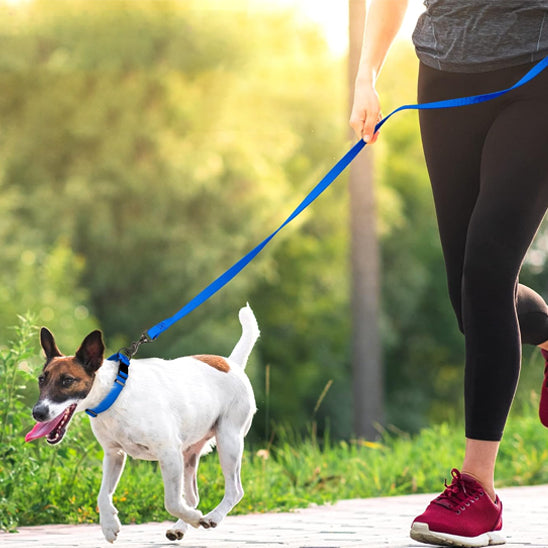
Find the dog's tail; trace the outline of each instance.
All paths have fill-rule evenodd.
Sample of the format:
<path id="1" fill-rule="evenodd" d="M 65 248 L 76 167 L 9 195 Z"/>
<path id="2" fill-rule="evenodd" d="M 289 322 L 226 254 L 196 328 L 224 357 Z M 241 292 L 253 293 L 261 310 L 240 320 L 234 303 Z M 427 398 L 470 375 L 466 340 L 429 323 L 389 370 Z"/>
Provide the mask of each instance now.
<path id="1" fill-rule="evenodd" d="M 255 343 L 259 336 L 260 332 L 256 319 L 250 306 L 247 303 L 246 307 L 241 308 L 239 312 L 239 319 L 242 326 L 242 335 L 229 357 L 230 360 L 245 368 L 247 361 Z"/>

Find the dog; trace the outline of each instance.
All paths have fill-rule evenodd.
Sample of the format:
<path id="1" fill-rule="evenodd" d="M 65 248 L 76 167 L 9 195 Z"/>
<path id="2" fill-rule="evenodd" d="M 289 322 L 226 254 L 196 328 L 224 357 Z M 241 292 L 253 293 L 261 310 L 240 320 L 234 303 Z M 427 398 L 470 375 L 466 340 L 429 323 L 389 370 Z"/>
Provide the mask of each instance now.
<path id="1" fill-rule="evenodd" d="M 250 427 L 256 407 L 252 386 L 244 371 L 249 356 L 260 333 L 252 308 L 248 305 L 239 311 L 242 333 L 229 358 L 207 355 L 188 356 L 172 360 L 152 359 L 132 359 L 126 385 L 111 408 L 91 419 L 92 430 L 104 451 L 102 482 L 98 498 L 101 528 L 107 541 L 115 542 L 121 526 L 112 498 L 126 460 L 126 455 L 139 459 L 159 461 L 164 485 L 166 510 L 179 520 L 166 533 L 168 540 L 181 540 L 189 526 L 216 527 L 243 496 L 240 474 L 244 438 Z M 61 442 L 75 413 L 96 406 L 112 388 L 118 369 L 118 362 L 103 359 L 104 347 L 101 331 L 94 331 L 87 336 L 73 356 L 65 356 L 60 352 L 50 331 L 43 327 L 39 337 L 47 360 L 38 381 L 40 394 L 31 414 L 38 422 L 26 438 L 27 442 L 44 436 L 50 445 Z M 197 470 L 200 456 L 216 444 L 225 483 L 224 496 L 218 506 L 205 516 L 198 509 Z"/>

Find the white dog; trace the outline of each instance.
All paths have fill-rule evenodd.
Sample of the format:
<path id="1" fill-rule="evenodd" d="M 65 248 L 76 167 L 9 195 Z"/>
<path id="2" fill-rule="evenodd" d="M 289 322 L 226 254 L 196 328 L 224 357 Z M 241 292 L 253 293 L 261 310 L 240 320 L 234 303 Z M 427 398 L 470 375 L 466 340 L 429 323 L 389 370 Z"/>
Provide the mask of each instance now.
<path id="1" fill-rule="evenodd" d="M 91 420 L 93 432 L 104 450 L 103 477 L 98 499 L 101 527 L 108 542 L 115 542 L 121 526 L 112 498 L 128 454 L 134 458 L 159 461 L 165 489 L 165 508 L 179 521 L 165 533 L 170 540 L 181 540 L 189 524 L 195 527 L 215 527 L 243 497 L 240 473 L 244 437 L 248 432 L 256 408 L 252 387 L 244 371 L 247 360 L 259 335 L 259 329 L 250 305 L 240 310 L 239 317 L 242 327 L 242 335 L 229 358 L 207 355 L 184 357 L 168 361 L 155 358 L 131 360 L 127 383 L 112 407 Z M 33 410 L 33 416 L 38 422 L 26 438 L 28 442 L 44 436 L 51 445 L 61 441 L 74 413 L 98 405 L 110 390 L 117 375 L 118 362 L 103 359 L 104 347 L 100 331 L 95 331 L 87 336 L 73 357 L 66 357 L 58 350 L 53 335 L 44 327 L 41 332 L 41 342 L 47 361 L 39 378 L 40 396 Z M 225 494 L 219 505 L 204 517 L 198 509 L 197 471 L 200 455 L 207 451 L 215 442 L 225 480 Z"/>

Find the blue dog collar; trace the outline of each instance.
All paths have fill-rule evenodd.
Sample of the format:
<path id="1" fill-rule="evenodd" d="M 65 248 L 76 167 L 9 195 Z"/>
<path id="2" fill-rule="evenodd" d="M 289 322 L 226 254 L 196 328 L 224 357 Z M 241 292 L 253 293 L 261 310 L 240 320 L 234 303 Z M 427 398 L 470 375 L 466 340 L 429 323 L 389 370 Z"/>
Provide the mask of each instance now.
<path id="1" fill-rule="evenodd" d="M 129 375 L 129 371 L 130 359 L 125 355 L 119 352 L 107 358 L 110 361 L 118 361 L 119 365 L 117 375 L 110 391 L 104 399 L 95 407 L 91 409 L 86 409 L 86 413 L 91 417 L 97 417 L 99 413 L 101 413 L 107 410 L 114 404 L 125 385 Z"/>

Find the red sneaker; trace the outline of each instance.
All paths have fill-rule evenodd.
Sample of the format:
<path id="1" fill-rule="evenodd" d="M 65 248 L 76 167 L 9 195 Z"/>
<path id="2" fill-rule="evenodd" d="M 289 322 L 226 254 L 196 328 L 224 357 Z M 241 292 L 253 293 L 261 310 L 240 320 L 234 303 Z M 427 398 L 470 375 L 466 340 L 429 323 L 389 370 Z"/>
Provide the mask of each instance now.
<path id="1" fill-rule="evenodd" d="M 500 532 L 502 525 L 502 504 L 499 498 L 494 503 L 479 483 L 473 478 L 454 469 L 450 472 L 453 478 L 451 485 L 447 486 L 444 492 L 431 502 L 424 513 L 416 518 L 412 525 L 410 536 L 416 541 L 442 546 L 481 547 L 503 544 L 507 541 Z"/>
<path id="2" fill-rule="evenodd" d="M 541 422 L 544 426 L 548 428 L 548 350 L 540 349 L 545 361 L 544 378 L 543 383 L 541 388 L 539 410 L 539 417 Z"/>

